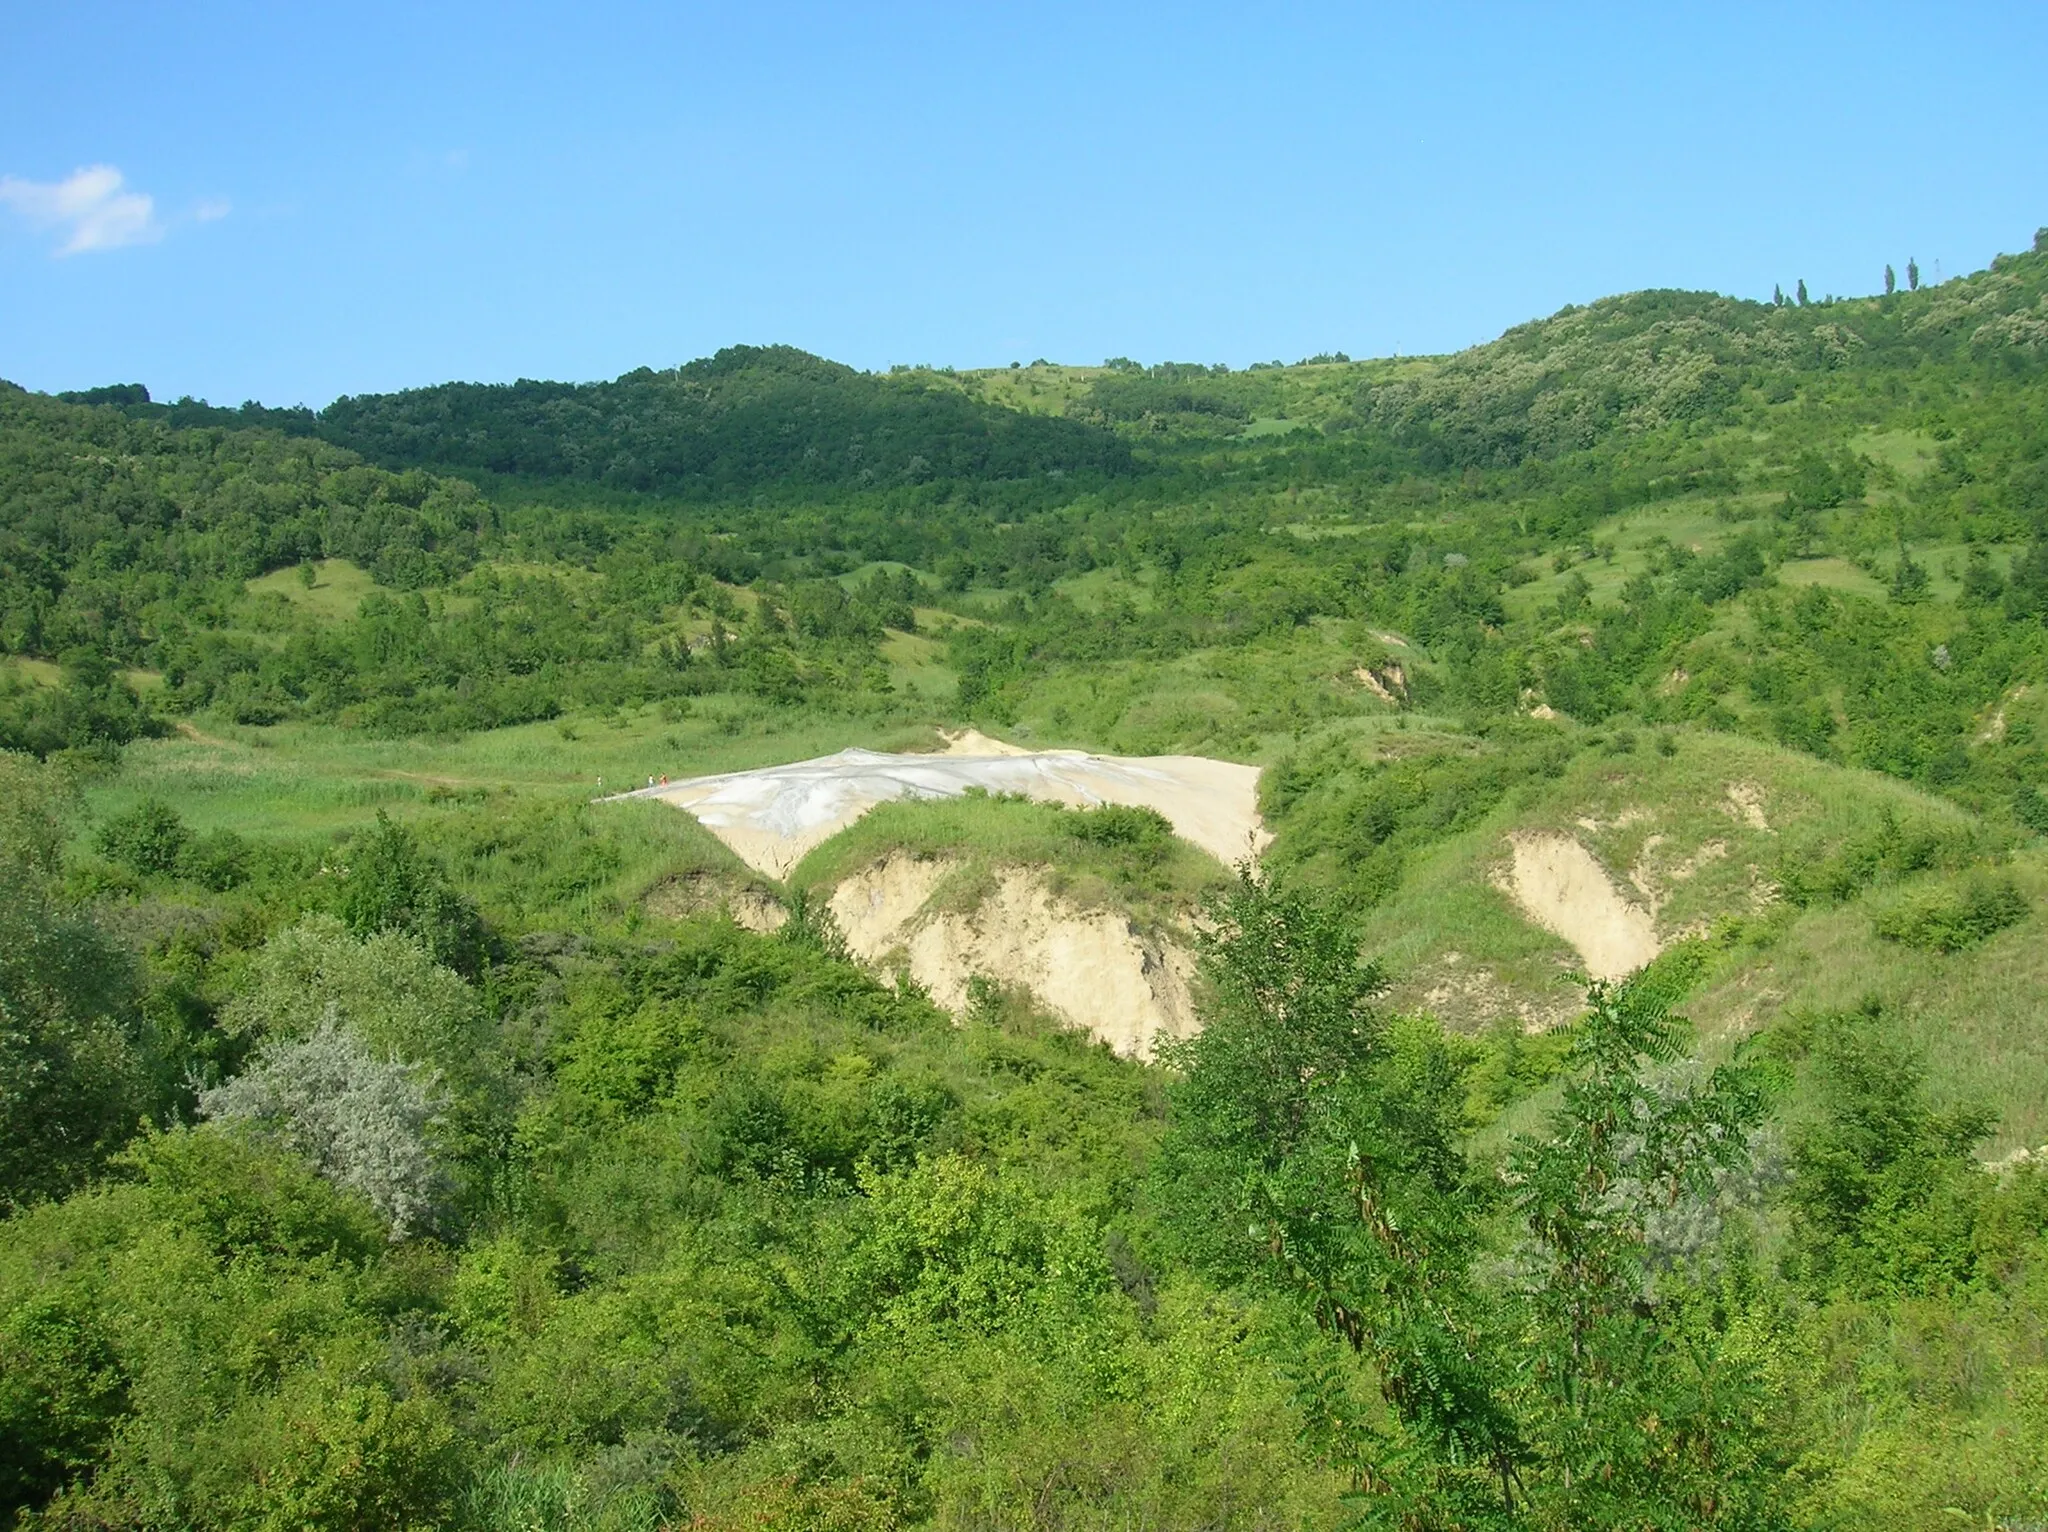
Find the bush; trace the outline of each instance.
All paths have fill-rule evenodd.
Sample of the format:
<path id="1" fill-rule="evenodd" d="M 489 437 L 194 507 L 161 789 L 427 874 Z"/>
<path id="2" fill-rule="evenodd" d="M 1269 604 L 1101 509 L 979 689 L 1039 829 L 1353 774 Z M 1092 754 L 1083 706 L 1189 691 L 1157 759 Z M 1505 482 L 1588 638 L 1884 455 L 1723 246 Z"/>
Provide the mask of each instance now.
<path id="1" fill-rule="evenodd" d="M 443 1178 L 428 1139 L 436 1120 L 433 1078 L 420 1065 L 374 1058 L 331 1008 L 311 1037 L 267 1045 L 246 1073 L 199 1096 L 201 1115 L 224 1122 L 245 1124 L 307 1158 L 325 1179 L 365 1197 L 387 1222 L 394 1243 L 431 1224 L 442 1195 Z"/>
<path id="2" fill-rule="evenodd" d="M 1794 1018 L 1772 1042 L 1780 1055 L 1797 1061 L 1816 1111 L 1793 1129 L 1789 1146 L 1792 1177 L 1786 1198 L 1791 1217 L 1784 1259 L 1786 1273 L 1816 1297 L 1837 1293 L 1862 1298 L 1939 1291 L 1973 1279 L 1985 1247 L 1977 1226 L 1996 1183 L 1981 1170 L 1973 1153 L 1995 1124 L 1996 1113 L 1974 1104 L 1939 1109 L 1929 1097 L 1925 1056 L 1899 1038 L 1883 1007 L 1868 1001 L 1859 1011 Z"/>
<path id="3" fill-rule="evenodd" d="M 2008 881 L 1974 877 L 1959 889 L 1947 889 L 1910 898 L 1880 913 L 1873 922 L 1876 934 L 1885 939 L 1922 950 L 1948 954 L 1974 946 L 2025 918 L 2029 907 L 2026 897 Z"/>
<path id="4" fill-rule="evenodd" d="M 1118 848 L 1149 848 L 1163 845 L 1172 832 L 1172 825 L 1163 814 L 1149 807 L 1107 804 L 1072 815 L 1067 827 L 1075 837 L 1094 845 Z"/>
<path id="5" fill-rule="evenodd" d="M 1829 856 L 1790 847 L 1784 852 L 1777 877 L 1784 898 L 1801 909 L 1846 903 L 1870 887 L 1939 868 L 1955 869 L 1967 865 L 1979 851 L 1968 830 L 1925 823 L 1900 823 L 1888 805 L 1880 810 L 1875 828 L 1844 843 Z"/>
<path id="6" fill-rule="evenodd" d="M 151 1103 L 132 969 L 118 946 L 90 920 L 58 907 L 35 888 L 10 879 L 0 890 L 0 1211 L 74 1189 L 126 1140 Z"/>
<path id="7" fill-rule="evenodd" d="M 179 870 L 182 876 L 214 892 L 224 892 L 246 882 L 249 876 L 250 848 L 247 840 L 230 830 L 222 829 L 191 841 L 180 860 Z"/>
<path id="8" fill-rule="evenodd" d="M 51 878 L 62 871 L 68 823 L 78 804 L 78 786 L 75 774 L 50 767 L 27 755 L 0 749 L 0 864 L 8 868 L 4 875 L 11 883 L 24 875 L 31 879 Z"/>
<path id="9" fill-rule="evenodd" d="M 461 1157 L 495 1153 L 509 1106 L 502 1056 L 493 1048 L 490 1022 L 475 993 L 453 971 L 436 963 L 419 939 L 394 931 L 356 939 L 331 916 L 312 916 L 273 936 L 251 961 L 221 1020 L 226 1033 L 274 1045 L 308 1039 L 337 1013 L 375 1056 L 422 1066 L 443 1081 L 447 1093 L 444 1144 Z"/>
<path id="10" fill-rule="evenodd" d="M 107 820 L 95 834 L 95 848 L 109 859 L 143 876 L 168 876 L 177 872 L 193 837 L 175 810 L 160 800 L 149 797 L 129 811 Z"/>
<path id="11" fill-rule="evenodd" d="M 2021 786 L 2015 793 L 2013 803 L 2014 814 L 2021 824 L 2037 833 L 2048 834 L 2048 800 L 2031 784 Z"/>
<path id="12" fill-rule="evenodd" d="M 449 886 L 444 873 L 418 845 L 411 833 L 379 810 L 375 827 L 352 843 L 341 889 L 339 913 L 345 924 L 361 937 L 395 931 L 415 937 L 439 962 L 470 978 L 482 968 L 487 944 L 483 924 L 475 908 Z"/>

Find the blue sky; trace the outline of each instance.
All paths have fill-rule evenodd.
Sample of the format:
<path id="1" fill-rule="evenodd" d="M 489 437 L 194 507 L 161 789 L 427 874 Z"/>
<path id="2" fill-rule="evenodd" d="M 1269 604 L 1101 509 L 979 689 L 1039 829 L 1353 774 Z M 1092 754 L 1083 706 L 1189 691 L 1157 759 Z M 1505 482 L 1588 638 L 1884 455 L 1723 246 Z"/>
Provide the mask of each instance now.
<path id="1" fill-rule="evenodd" d="M 1761 295 L 1803 276 L 1815 293 L 1873 291 L 1886 261 L 1958 274 L 2027 243 L 2048 212 L 2048 5 L 1657 6 L 587 5 L 43 5 L 7 0 L 0 74 L 0 376 L 42 390 L 141 380 L 158 396 L 296 403 L 455 378 L 598 377 L 685 360 L 733 342 L 786 341 L 860 366 L 1134 358 L 1245 362 L 1342 349 L 1356 356 L 1455 349 L 1564 304 L 1649 285 Z"/>

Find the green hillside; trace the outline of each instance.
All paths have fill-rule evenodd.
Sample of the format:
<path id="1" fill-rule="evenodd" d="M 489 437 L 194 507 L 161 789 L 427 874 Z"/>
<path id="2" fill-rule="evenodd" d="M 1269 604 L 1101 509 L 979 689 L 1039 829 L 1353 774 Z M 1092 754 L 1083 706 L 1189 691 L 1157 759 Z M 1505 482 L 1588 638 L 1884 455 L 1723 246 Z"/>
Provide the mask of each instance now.
<path id="1" fill-rule="evenodd" d="M 524 380 L 508 385 L 447 384 L 392 394 L 342 397 L 320 411 L 277 411 L 253 404 L 231 411 L 184 403 L 164 407 L 114 388 L 67 395 L 72 402 L 104 402 L 137 417 L 177 424 L 265 425 L 348 448 L 379 465 L 572 483 L 701 500 L 789 486 L 816 492 L 937 480 L 1002 481 L 1068 474 L 1106 475 L 1129 471 L 1130 451 L 1105 431 L 981 404 L 921 374 L 876 377 L 786 346 L 736 346 L 670 370 L 642 368 L 609 383 L 574 384 Z"/>
<path id="2" fill-rule="evenodd" d="M 1664 290 L 1598 300 L 1449 357 L 857 371 L 786 347 L 746 348 L 605 383 L 447 384 L 299 409 L 154 402 L 138 384 L 51 397 L 0 384 L 0 1523 L 21 1528 L 1940 1528 L 2048 1521 L 2048 229 L 1983 272 L 1886 296 L 1768 303 Z M 999 797 L 887 807 L 816 850 L 779 886 L 669 807 L 594 801 L 625 786 L 867 748 L 917 750 L 968 724 L 1025 747 L 1208 755 L 1259 766 L 1264 866 L 1237 876 L 1142 813 L 1095 817 Z M 1019 986 L 976 975 L 960 1014 L 850 960 L 828 910 L 835 886 L 889 856 L 947 858 L 941 896 L 966 908 L 1007 870 L 1197 958 L 1198 1036 L 1146 1061 L 1112 1055 Z"/>

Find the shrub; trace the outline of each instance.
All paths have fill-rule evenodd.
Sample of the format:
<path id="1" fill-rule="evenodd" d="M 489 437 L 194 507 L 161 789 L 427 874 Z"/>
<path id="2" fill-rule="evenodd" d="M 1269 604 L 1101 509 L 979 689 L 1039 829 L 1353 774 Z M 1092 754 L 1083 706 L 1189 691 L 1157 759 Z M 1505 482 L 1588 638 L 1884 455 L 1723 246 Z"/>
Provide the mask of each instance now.
<path id="1" fill-rule="evenodd" d="M 453 971 L 436 963 L 417 938 L 389 931 L 358 940 L 331 916 L 311 916 L 272 937 L 256 955 L 221 1017 L 225 1033 L 277 1045 L 311 1038 L 332 1013 L 339 1014 L 376 1059 L 396 1059 L 431 1072 L 443 1084 L 445 1120 L 437 1141 L 453 1158 L 468 1163 L 499 1153 L 509 1121 L 511 1088 L 500 1052 L 492 1046 L 492 1026 L 474 991 Z"/>
<path id="2" fill-rule="evenodd" d="M 1821 907 L 1847 902 L 1874 885 L 1939 868 L 1953 869 L 1966 865 L 1979 851 L 1968 831 L 1926 823 L 1900 823 L 1888 805 L 1880 810 L 1876 827 L 1848 841 L 1828 856 L 1789 847 L 1784 853 L 1779 870 L 1779 884 L 1786 901 L 1800 908 Z"/>
<path id="3" fill-rule="evenodd" d="M 1171 824 L 1162 813 L 1148 807 L 1113 804 L 1104 805 L 1072 815 L 1068 827 L 1075 837 L 1094 845 L 1117 848 L 1149 848 L 1162 845 L 1172 832 Z"/>
<path id="4" fill-rule="evenodd" d="M 78 786 L 74 775 L 51 767 L 25 754 L 0 749 L 0 865 L 8 865 L 7 879 L 14 882 L 23 872 L 33 879 L 53 876 L 61 871 L 68 821 L 78 805 Z"/>
<path id="5" fill-rule="evenodd" d="M 63 1194 L 79 1184 L 127 1139 L 149 1104 L 149 1089 L 131 967 L 119 947 L 91 920 L 54 905 L 37 889 L 12 878 L 0 886 L 0 1215 L 12 1206 Z"/>
<path id="6" fill-rule="evenodd" d="M 2029 908 L 2027 898 L 2008 881 L 1978 877 L 1957 888 L 1912 897 L 1878 914 L 1873 925 L 1879 937 L 1919 949 L 1947 954 L 1972 947 L 2025 918 Z"/>
<path id="7" fill-rule="evenodd" d="M 249 878 L 250 847 L 246 840 L 231 830 L 222 829 L 190 841 L 180 861 L 179 870 L 184 877 L 214 892 L 223 892 L 240 885 Z"/>
<path id="8" fill-rule="evenodd" d="M 442 1193 L 442 1175 L 428 1139 L 437 1118 L 434 1077 L 418 1065 L 374 1058 L 331 1006 L 312 1036 L 272 1044 L 260 1051 L 248 1072 L 199 1095 L 201 1115 L 224 1122 L 245 1124 L 301 1154 L 329 1181 L 362 1195 L 386 1220 L 394 1243 L 431 1224 Z"/>
<path id="9" fill-rule="evenodd" d="M 1816 1296 L 1837 1292 L 1857 1297 L 1936 1291 L 1971 1279 L 1981 1258 L 1977 1222 L 1994 1183 L 1981 1172 L 1973 1153 L 1995 1124 L 1997 1114 L 1976 1104 L 1939 1109 L 1929 1097 L 1925 1056 L 1899 1038 L 1877 1002 L 1855 1011 L 1795 1018 L 1775 1042 L 1780 1053 L 1798 1060 L 1816 1111 L 1791 1133 L 1787 1273 Z"/>
<path id="10" fill-rule="evenodd" d="M 2015 793 L 2013 803 L 2014 816 L 2027 828 L 2041 834 L 2048 834 L 2048 801 L 2037 788 L 2029 784 L 2020 787 Z"/>
<path id="11" fill-rule="evenodd" d="M 158 799 L 151 798 L 105 822 L 95 835 L 95 846 L 106 858 L 144 876 L 167 876 L 176 873 L 191 841 L 191 833 L 175 810 Z"/>
<path id="12" fill-rule="evenodd" d="M 476 908 L 449 886 L 444 873 L 418 845 L 412 834 L 380 810 L 375 827 L 355 840 L 349 848 L 349 863 L 342 880 L 338 914 L 350 929 L 363 936 L 395 931 L 413 936 L 425 946 L 435 960 L 469 977 L 480 971 L 488 942 Z"/>

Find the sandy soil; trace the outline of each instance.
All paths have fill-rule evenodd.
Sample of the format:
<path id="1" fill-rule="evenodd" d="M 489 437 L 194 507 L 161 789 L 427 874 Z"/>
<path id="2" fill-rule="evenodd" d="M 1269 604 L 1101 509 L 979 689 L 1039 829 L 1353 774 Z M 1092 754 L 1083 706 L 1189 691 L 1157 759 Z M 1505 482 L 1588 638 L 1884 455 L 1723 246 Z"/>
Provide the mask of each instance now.
<path id="1" fill-rule="evenodd" d="M 1596 979 L 1620 979 L 1651 961 L 1660 951 L 1653 911 L 1624 898 L 1594 856 L 1575 838 L 1549 832 L 1511 835 L 1512 862 L 1503 875 L 1503 887 L 1532 921 L 1569 942 L 1580 954 L 1586 973 Z"/>
<path id="2" fill-rule="evenodd" d="M 1122 758 L 1071 751 L 1026 752 L 968 731 L 950 739 L 945 753 L 893 755 L 851 747 L 835 755 L 773 768 L 696 778 L 617 796 L 655 798 L 691 813 L 749 865 L 775 878 L 785 877 L 806 853 L 880 803 L 907 797 L 957 797 L 974 787 L 1082 807 L 1113 803 L 1153 807 L 1165 816 L 1181 836 L 1229 865 L 1258 854 L 1269 840 L 1255 808 L 1258 768 L 1192 756 Z"/>
<path id="3" fill-rule="evenodd" d="M 955 731 L 939 730 L 941 739 L 945 742 L 945 749 L 939 753 L 948 756 L 1025 756 L 1032 753 L 1027 749 L 986 735 L 975 729 L 970 727 Z"/>
<path id="4" fill-rule="evenodd" d="M 966 1007 L 968 981 L 977 974 L 1029 989 L 1042 1005 L 1127 1055 L 1149 1056 L 1158 1038 L 1188 1036 L 1197 1026 L 1189 986 L 1193 959 L 1177 946 L 1148 940 L 1121 915 L 1079 909 L 1049 892 L 1040 873 L 1011 868 L 972 913 L 926 910 L 927 902 L 955 865 L 942 857 L 921 860 L 899 852 L 843 881 L 834 892 L 829 905 L 852 953 L 874 967 L 899 960 L 939 1003 L 957 1012 Z"/>
<path id="5" fill-rule="evenodd" d="M 1768 833 L 1772 829 L 1764 810 L 1764 792 L 1760 785 L 1752 782 L 1732 782 L 1726 786 L 1725 811 L 1752 830 Z"/>

